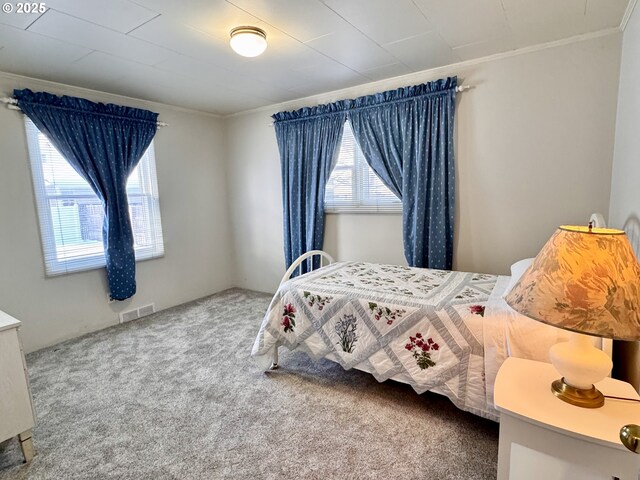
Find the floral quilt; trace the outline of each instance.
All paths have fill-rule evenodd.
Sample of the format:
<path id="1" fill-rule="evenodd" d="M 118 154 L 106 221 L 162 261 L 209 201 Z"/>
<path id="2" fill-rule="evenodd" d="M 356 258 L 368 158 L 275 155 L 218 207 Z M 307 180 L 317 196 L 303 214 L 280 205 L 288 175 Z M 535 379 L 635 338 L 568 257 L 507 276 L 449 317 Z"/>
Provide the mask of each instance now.
<path id="1" fill-rule="evenodd" d="M 327 358 L 340 364 L 346 369 L 356 368 L 373 374 L 378 381 L 392 379 L 410 384 L 419 394 L 431 389 L 446 395 L 460 408 L 496 420 L 497 415 L 492 405 L 488 405 L 485 386 L 483 320 L 485 306 L 498 277 L 491 275 L 353 262 L 339 262 L 290 280 L 281 285 L 269 307 L 253 347 L 252 356 L 266 369 L 270 363 L 276 346 L 285 346 L 290 349 L 301 349 L 314 359 Z"/>

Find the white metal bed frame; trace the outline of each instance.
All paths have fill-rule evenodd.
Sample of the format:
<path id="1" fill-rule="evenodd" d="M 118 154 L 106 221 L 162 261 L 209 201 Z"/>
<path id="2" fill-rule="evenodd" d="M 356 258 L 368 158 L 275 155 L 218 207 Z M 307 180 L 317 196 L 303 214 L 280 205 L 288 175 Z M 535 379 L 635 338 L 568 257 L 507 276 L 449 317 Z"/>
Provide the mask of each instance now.
<path id="1" fill-rule="evenodd" d="M 315 262 L 312 257 L 318 256 L 320 261 L 320 268 L 324 266 L 326 261 L 326 266 L 336 262 L 328 253 L 321 250 L 313 250 L 303 254 L 296 259 L 287 270 L 281 280 L 280 285 L 289 280 L 295 271 L 300 268 L 303 262 L 307 261 L 310 266 L 309 271 L 313 271 Z M 278 345 L 275 346 L 272 363 L 269 369 L 273 370 L 278 368 Z"/>

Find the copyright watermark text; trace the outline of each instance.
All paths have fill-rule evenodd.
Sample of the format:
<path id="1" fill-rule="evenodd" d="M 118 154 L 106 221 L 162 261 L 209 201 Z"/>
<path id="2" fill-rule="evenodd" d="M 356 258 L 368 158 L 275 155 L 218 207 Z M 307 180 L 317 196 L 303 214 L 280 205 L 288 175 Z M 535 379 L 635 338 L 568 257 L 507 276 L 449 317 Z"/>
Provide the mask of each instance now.
<path id="1" fill-rule="evenodd" d="M 21 14 L 44 13 L 46 10 L 46 4 L 42 2 L 18 2 L 14 3 L 8 2 L 2 3 L 2 12 L 6 14 L 14 13 L 17 14 Z"/>

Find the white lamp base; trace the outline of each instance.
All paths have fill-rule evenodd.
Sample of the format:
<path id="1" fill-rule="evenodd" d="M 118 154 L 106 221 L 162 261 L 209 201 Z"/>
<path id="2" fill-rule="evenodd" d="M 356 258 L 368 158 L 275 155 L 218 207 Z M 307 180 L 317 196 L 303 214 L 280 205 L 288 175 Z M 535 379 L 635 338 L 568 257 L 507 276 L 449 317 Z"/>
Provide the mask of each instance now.
<path id="1" fill-rule="evenodd" d="M 549 351 L 551 362 L 563 378 L 554 382 L 552 386 L 553 393 L 564 401 L 579 406 L 589 408 L 596 408 L 604 405 L 604 397 L 593 385 L 605 378 L 611 370 L 613 365 L 611 359 L 602 351 L 593 346 L 589 337 L 578 333 L 572 333 L 569 341 L 556 344 Z"/>

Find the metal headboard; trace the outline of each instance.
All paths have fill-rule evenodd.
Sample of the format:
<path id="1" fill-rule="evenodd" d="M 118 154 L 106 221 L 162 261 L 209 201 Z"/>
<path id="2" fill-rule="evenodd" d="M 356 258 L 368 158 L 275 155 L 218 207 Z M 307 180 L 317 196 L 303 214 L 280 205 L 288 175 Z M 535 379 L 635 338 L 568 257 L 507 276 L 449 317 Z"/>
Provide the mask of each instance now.
<path id="1" fill-rule="evenodd" d="M 627 236 L 636 255 L 636 258 L 640 258 L 640 220 L 636 217 L 632 215 L 625 223 L 623 228 L 627 235 Z"/>
<path id="2" fill-rule="evenodd" d="M 590 218 L 590 222 L 593 222 L 593 226 L 597 228 L 606 228 L 606 222 L 603 215 L 599 213 L 593 213 Z"/>
<path id="3" fill-rule="evenodd" d="M 625 223 L 623 228 L 630 242 L 636 257 L 640 259 L 640 220 L 634 215 L 629 217 Z M 606 222 L 602 214 L 597 213 L 593 213 L 590 219 L 594 227 L 603 228 L 607 228 Z"/>

